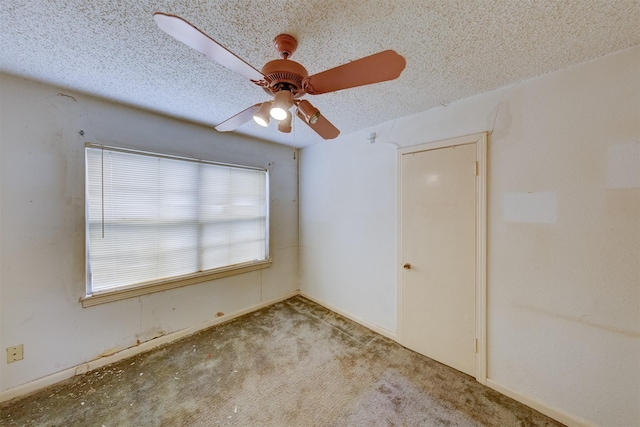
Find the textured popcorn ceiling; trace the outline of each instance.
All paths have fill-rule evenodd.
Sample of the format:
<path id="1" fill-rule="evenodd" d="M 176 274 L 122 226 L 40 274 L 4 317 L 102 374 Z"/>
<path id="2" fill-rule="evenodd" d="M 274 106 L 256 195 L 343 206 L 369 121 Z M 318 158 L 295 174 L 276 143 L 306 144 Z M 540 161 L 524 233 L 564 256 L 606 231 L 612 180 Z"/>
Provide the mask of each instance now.
<path id="1" fill-rule="evenodd" d="M 393 119 L 425 110 L 640 44 L 640 3 L 636 0 L 476 0 L 397 1 L 349 0 L 253 0 L 233 1 L 43 0 L 1 0 L 0 5 L 0 71 L 21 76 L 213 126 L 245 108 L 268 98 L 263 90 L 160 31 L 151 16 L 159 10 L 181 16 L 258 69 L 277 56 L 271 42 L 278 33 L 290 33 L 300 40 L 292 59 L 304 65 L 311 74 L 384 50 L 393 48 L 407 59 L 407 67 L 398 80 L 307 98 L 345 134 Z M 289 145 L 304 146 L 324 141 L 298 120 L 294 135 L 278 133 L 274 122 L 265 130 L 251 121 L 236 131 Z"/>

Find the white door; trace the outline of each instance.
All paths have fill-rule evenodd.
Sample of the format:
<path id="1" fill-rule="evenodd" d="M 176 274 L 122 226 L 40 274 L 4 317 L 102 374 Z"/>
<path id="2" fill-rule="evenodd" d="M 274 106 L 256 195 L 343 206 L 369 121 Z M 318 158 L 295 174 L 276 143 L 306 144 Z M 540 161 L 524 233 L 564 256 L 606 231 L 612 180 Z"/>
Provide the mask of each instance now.
<path id="1" fill-rule="evenodd" d="M 475 276 L 476 244 L 476 143 L 403 154 L 401 156 L 401 257 L 402 263 L 400 320 L 402 345 L 475 377 L 476 295 Z"/>

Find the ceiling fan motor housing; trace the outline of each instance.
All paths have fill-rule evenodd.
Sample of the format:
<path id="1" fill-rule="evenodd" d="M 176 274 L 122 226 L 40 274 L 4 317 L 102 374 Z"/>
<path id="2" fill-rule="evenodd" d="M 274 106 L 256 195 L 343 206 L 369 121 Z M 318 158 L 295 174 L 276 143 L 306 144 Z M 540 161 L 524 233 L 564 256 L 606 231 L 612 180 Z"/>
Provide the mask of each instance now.
<path id="1" fill-rule="evenodd" d="M 302 65 L 294 61 L 283 59 L 279 59 L 268 62 L 263 66 L 262 71 L 269 85 L 264 88 L 267 93 L 274 94 L 281 90 L 288 90 L 293 93 L 296 98 L 304 94 L 302 83 L 304 79 L 308 77 L 308 72 Z"/>

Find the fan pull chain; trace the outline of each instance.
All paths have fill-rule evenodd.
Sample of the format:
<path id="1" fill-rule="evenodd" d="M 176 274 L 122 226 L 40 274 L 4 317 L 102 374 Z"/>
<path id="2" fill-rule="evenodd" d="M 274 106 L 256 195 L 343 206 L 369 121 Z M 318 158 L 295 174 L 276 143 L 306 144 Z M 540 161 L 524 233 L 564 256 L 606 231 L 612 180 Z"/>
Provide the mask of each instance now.
<path id="1" fill-rule="evenodd" d="M 296 126 L 297 119 L 296 121 L 294 117 L 292 117 L 293 138 L 293 160 L 296 160 Z"/>

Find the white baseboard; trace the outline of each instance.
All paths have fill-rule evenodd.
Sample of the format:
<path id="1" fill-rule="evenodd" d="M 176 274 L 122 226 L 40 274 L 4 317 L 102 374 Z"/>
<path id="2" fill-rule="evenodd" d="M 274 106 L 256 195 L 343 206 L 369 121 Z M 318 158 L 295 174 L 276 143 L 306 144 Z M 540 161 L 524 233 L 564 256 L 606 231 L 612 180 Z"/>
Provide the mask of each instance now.
<path id="1" fill-rule="evenodd" d="M 504 395 L 505 395 L 526 405 L 545 415 L 570 427 L 596 427 L 596 424 L 591 423 L 576 416 L 550 406 L 524 394 L 502 385 L 488 378 L 487 377 L 486 385 Z"/>
<path id="2" fill-rule="evenodd" d="M 209 320 L 198 325 L 156 338 L 107 356 L 92 360 L 16 387 L 0 392 L 0 403 L 26 395 L 74 376 L 88 372 L 150 350 L 158 346 L 163 345 L 196 333 L 216 325 L 274 304 L 297 295 L 300 295 L 371 330 L 397 342 L 398 338 L 396 333 L 359 318 L 332 306 L 325 302 L 300 291 L 295 291 L 283 296 L 251 306 L 233 313 Z M 571 427 L 596 427 L 596 425 L 559 409 L 552 407 L 526 395 L 502 385 L 487 377 L 486 385 L 502 394 L 514 399 L 550 417 Z"/>
<path id="3" fill-rule="evenodd" d="M 135 346 L 120 351 L 111 355 L 92 360 L 55 373 L 19 386 L 0 392 L 0 402 L 4 402 L 19 397 L 26 395 L 64 380 L 86 372 L 91 371 L 150 350 L 158 346 L 180 339 L 216 325 L 233 319 L 290 298 L 299 294 L 298 290 L 283 296 L 251 306 L 233 313 L 227 314 L 188 328 L 155 338 Z"/>
<path id="4" fill-rule="evenodd" d="M 517 391 L 511 389 L 498 383 L 491 379 L 487 378 L 486 385 L 502 394 L 507 396 L 517 401 L 570 427 L 597 427 L 596 425 L 585 420 L 556 408 L 547 405 L 537 400 Z M 317 298 L 311 296 L 301 291 L 300 295 L 324 307 L 388 338 L 398 342 L 398 334 L 378 326 L 365 320 L 358 318 L 335 307 Z"/>
<path id="5" fill-rule="evenodd" d="M 311 296 L 301 291 L 300 295 L 326 308 L 363 326 L 377 333 L 393 340 L 397 342 L 398 338 L 396 333 L 388 330 L 365 320 L 352 315 L 329 304 L 321 300 Z"/>

